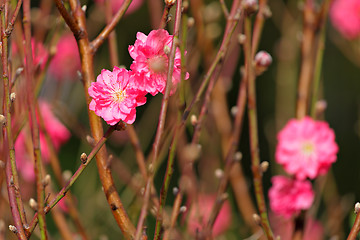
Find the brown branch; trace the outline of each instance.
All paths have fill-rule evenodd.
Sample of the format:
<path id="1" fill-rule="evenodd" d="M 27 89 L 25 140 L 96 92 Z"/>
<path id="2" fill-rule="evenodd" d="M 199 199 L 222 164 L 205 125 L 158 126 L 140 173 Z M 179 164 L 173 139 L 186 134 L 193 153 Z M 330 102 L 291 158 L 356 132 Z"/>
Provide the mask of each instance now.
<path id="1" fill-rule="evenodd" d="M 356 240 L 358 235 L 360 231 L 360 218 L 359 203 L 356 203 L 355 205 L 355 209 L 356 217 L 355 221 L 347 238 L 347 240 Z"/>
<path id="2" fill-rule="evenodd" d="M 252 54 L 251 35 L 251 21 L 248 15 L 247 17 L 246 15 L 244 25 L 244 30 L 246 37 L 244 45 L 245 63 L 246 73 L 245 77 L 247 78 L 248 86 L 248 110 L 250 143 L 251 159 L 251 165 L 252 169 L 255 192 L 256 199 L 258 208 L 260 213 L 261 220 L 261 224 L 266 235 L 269 240 L 274 239 L 272 231 L 269 223 L 265 201 L 263 188 L 262 183 L 262 173 L 260 167 L 259 143 L 258 136 L 257 114 L 256 99 L 256 95 L 255 74 L 254 70 Z"/>
<path id="3" fill-rule="evenodd" d="M 14 27 L 15 21 L 16 20 L 20 10 L 22 4 L 22 0 L 18 0 L 18 1 L 13 14 L 11 19 L 7 26 L 7 27 L 5 31 L 6 36 L 10 36 L 12 31 Z"/>
<path id="4" fill-rule="evenodd" d="M 298 96 L 297 102 L 296 116 L 299 120 L 308 114 L 309 89 L 313 78 L 314 67 L 315 61 L 314 45 L 315 35 L 315 24 L 316 20 L 314 11 L 313 6 L 313 0 L 306 0 L 305 2 L 303 15 L 304 19 L 303 28 L 303 34 L 301 50 L 302 54 L 302 58 L 301 67 L 298 85 Z"/>
<path id="5" fill-rule="evenodd" d="M 110 127 L 100 140 L 98 141 L 90 153 L 87 157 L 87 161 L 80 165 L 76 172 L 72 176 L 67 183 L 61 190 L 50 202 L 43 210 L 44 213 L 48 213 L 67 193 L 72 186 L 91 161 L 100 150 L 117 126 L 117 125 Z M 29 229 L 27 231 L 27 235 L 30 236 L 36 225 L 38 221 L 37 214 L 39 213 L 36 213 L 31 222 L 29 225 Z"/>
<path id="6" fill-rule="evenodd" d="M 125 0 L 120 8 L 117 12 L 113 17 L 111 21 L 106 26 L 92 42 L 91 40 L 90 47 L 92 51 L 92 54 L 94 54 L 103 43 L 113 30 L 116 26 L 126 11 L 130 4 L 131 4 L 132 0 Z"/>
<path id="7" fill-rule="evenodd" d="M 124 208 L 121 200 L 116 190 L 110 168 L 107 163 L 108 156 L 106 148 L 101 148 L 96 155 L 96 160 L 101 183 L 109 205 L 112 211 L 112 213 L 126 240 L 127 239 L 132 239 L 135 234 L 135 228 L 128 216 Z M 70 5 L 75 18 L 81 29 L 84 29 L 84 33 L 82 37 L 78 39 L 78 44 L 81 57 L 82 73 L 85 97 L 86 97 L 87 106 L 89 106 L 91 99 L 88 92 L 88 89 L 95 78 L 93 70 L 93 48 L 90 43 L 87 35 L 86 26 L 86 20 L 84 11 L 80 7 L 80 3 L 76 0 L 71 0 Z M 103 135 L 102 123 L 99 117 L 92 111 L 88 108 L 89 121 L 92 134 L 95 141 L 99 141 Z M 125 2 L 129 5 L 130 0 Z M 121 11 L 116 14 L 119 15 Z M 104 29 L 110 29 L 108 27 Z"/>
<path id="8" fill-rule="evenodd" d="M 58 10 L 64 19 L 66 23 L 69 27 L 70 29 L 73 33 L 76 39 L 79 39 L 84 37 L 84 31 L 80 28 L 75 19 L 72 15 L 70 15 L 64 6 L 62 2 L 62 0 L 54 0 L 57 8 L 58 8 Z"/>
<path id="9" fill-rule="evenodd" d="M 11 106 L 10 93 L 10 80 L 9 76 L 8 53 L 8 38 L 5 33 L 5 28 L 7 23 L 5 21 L 6 17 L 5 16 L 4 6 L 3 2 L 0 8 L 1 17 L 0 15 L 1 39 L 2 44 L 1 48 L 2 50 L 1 57 L 2 65 L 2 69 L 3 93 L 4 91 L 3 100 L 3 108 L 2 108 L 5 120 L 2 126 L 2 130 L 4 145 L 3 151 L 6 157 L 6 178 L 9 201 L 11 211 L 16 229 L 17 229 L 16 233 L 19 239 L 26 239 L 24 228 L 22 224 L 26 224 L 26 216 L 24 210 L 23 203 L 21 199 L 21 195 L 20 190 L 17 170 L 15 157 L 14 142 L 11 126 L 12 126 Z"/>

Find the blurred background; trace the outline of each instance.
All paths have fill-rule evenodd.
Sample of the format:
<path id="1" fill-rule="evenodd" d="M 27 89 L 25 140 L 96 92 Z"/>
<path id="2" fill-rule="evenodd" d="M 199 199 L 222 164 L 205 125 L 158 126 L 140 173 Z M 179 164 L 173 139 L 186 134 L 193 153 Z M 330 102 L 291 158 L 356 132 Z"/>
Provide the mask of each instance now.
<path id="1" fill-rule="evenodd" d="M 323 231 L 320 237 L 311 239 L 343 239 L 348 235 L 354 219 L 353 206 L 360 198 L 360 173 L 360 143 L 359 139 L 360 127 L 360 81 L 359 77 L 360 55 L 359 39 L 347 40 L 333 26 L 331 21 L 327 18 L 325 44 L 319 96 L 321 110 L 319 118 L 327 121 L 336 134 L 336 141 L 339 146 L 338 158 L 328 174 L 313 182 L 316 193 L 316 201 L 309 214 L 321 224 Z M 265 50 L 272 56 L 273 62 L 266 71 L 256 79 L 260 151 L 261 160 L 270 162 L 270 168 L 264 175 L 264 189 L 266 198 L 272 176 L 284 173 L 274 159 L 277 132 L 282 129 L 288 120 L 295 117 L 297 85 L 301 60 L 300 47 L 302 35 L 302 1 L 271 0 L 268 4 L 272 14 L 265 22 L 258 50 Z M 88 153 L 92 150 L 85 137 L 90 133 L 83 86 L 77 74 L 59 80 L 51 70 L 51 61 L 55 59 L 56 45 L 61 37 L 69 32 L 53 4 L 45 1 L 32 1 L 32 19 L 34 38 L 43 43 L 50 56 L 39 77 L 44 80 L 39 91 L 39 98 L 49 103 L 53 113 L 70 131 L 71 137 L 57 150 L 64 178 L 75 172 L 80 164 L 79 157 L 83 152 Z M 200 192 L 208 194 L 216 194 L 219 180 L 215 175 L 216 170 L 224 167 L 222 157 L 224 151 L 221 146 L 224 135 L 221 127 L 228 127 L 227 121 L 233 121 L 232 110 L 236 103 L 241 76 L 240 68 L 245 60 L 236 36 L 243 30 L 240 24 L 235 31 L 230 48 L 204 120 L 200 137 L 201 153 L 194 164 Z M 190 0 L 188 12 L 189 17 L 187 39 L 187 70 L 191 76 L 185 84 L 186 105 L 190 103 L 221 43 L 226 21 L 219 1 L 201 0 Z M 107 240 L 122 239 L 122 235 L 112 215 L 102 190 L 95 163 L 92 162 L 71 189 L 83 225 L 91 239 Z M 112 171 L 117 190 L 133 223 L 137 222 L 142 203 L 139 193 L 144 184 L 137 166 L 135 154 L 126 131 L 114 133 L 106 145 L 113 156 Z M 115 28 L 119 64 L 129 70 L 132 60 L 128 52 L 128 46 L 134 44 L 137 32 L 148 33 L 159 26 L 164 4 L 159 0 L 132 0 L 137 6 L 130 9 Z M 148 96 L 147 104 L 137 108 L 137 118 L 134 124 L 143 151 L 147 157 L 151 151 L 157 125 L 162 95 Z M 229 184 L 228 192 L 233 215 L 229 230 L 215 239 L 257 239 L 247 225 L 237 206 L 233 191 Z M 165 150 L 161 154 L 161 162 L 156 170 L 155 188 L 160 191 L 166 166 L 167 149 L 172 133 L 179 103 L 177 94 L 171 100 L 163 144 Z M 86 5 L 87 25 L 90 39 L 94 38 L 106 24 L 104 2 L 81 1 L 81 5 Z M 242 153 L 241 166 L 250 195 L 255 204 L 250 163 L 248 120 L 245 113 L 238 151 Z M 14 235 L 6 229 L 13 222 L 7 201 L 6 185 L 1 184 L 0 218 L 5 226 L 4 239 L 14 239 Z M 95 56 L 94 71 L 96 76 L 104 69 L 112 70 L 107 40 Z M 27 202 L 36 195 L 34 182 L 25 180 L 20 174 L 22 196 L 29 219 L 34 215 Z M 49 213 L 46 218 L 51 239 L 63 239 Z M 21 54 L 11 53 L 11 63 L 13 76 L 22 64 Z M 180 186 L 181 166 L 176 163 L 170 189 Z M 180 239 L 193 239 L 185 231 L 187 227 L 185 214 L 178 219 L 178 229 L 185 232 Z M 148 238 L 152 238 L 155 226 L 155 217 L 149 214 L 146 220 Z M 67 214 L 66 207 L 61 209 L 74 232 L 74 239 L 83 239 L 75 232 L 75 226 Z M 193 127 L 188 120 L 184 139 L 191 142 Z M 166 211 L 170 214 L 175 197 L 170 191 L 168 195 Z M 15 31 L 10 40 L 13 48 L 21 39 L 21 32 Z M 166 28 L 172 34 L 175 12 L 172 8 L 170 21 Z M 194 107 L 192 113 L 198 115 L 202 101 Z M 58 191 L 62 187 L 54 180 L 54 190 Z M 48 164 L 47 170 L 54 179 L 54 172 Z M 39 234 L 37 229 L 31 239 L 38 239 Z M 228 0 L 224 2 L 230 10 L 232 2 Z M 109 127 L 104 121 L 104 130 Z M 218 103 L 220 97 L 226 97 Z"/>

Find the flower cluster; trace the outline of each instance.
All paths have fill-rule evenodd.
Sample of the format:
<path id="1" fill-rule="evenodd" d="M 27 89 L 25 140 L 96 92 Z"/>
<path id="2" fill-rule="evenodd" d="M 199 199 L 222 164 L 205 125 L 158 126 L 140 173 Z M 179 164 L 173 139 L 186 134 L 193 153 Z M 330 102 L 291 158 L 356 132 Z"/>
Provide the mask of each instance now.
<path id="1" fill-rule="evenodd" d="M 277 214 L 281 215 L 287 218 L 291 217 L 294 214 L 299 214 L 300 210 L 304 210 L 308 209 L 311 205 L 314 199 L 314 194 L 311 183 L 306 180 L 304 181 L 295 179 L 291 179 L 287 177 L 283 176 L 274 176 L 272 179 L 272 188 L 269 190 L 270 206 L 273 212 Z"/>
<path id="2" fill-rule="evenodd" d="M 273 211 L 286 217 L 296 214 L 301 210 L 306 210 L 311 206 L 313 199 L 313 194 L 310 183 L 306 179 L 314 179 L 320 175 L 325 174 L 329 169 L 332 163 L 336 161 L 338 149 L 338 145 L 336 144 L 334 131 L 330 129 L 328 123 L 321 121 L 316 121 L 309 117 L 305 117 L 300 120 L 292 119 L 287 124 L 278 134 L 278 144 L 276 150 L 275 157 L 277 162 L 282 165 L 287 173 L 294 177 L 290 179 L 284 177 L 278 176 L 273 177 L 273 186 L 269 191 L 270 205 Z"/>
<path id="3" fill-rule="evenodd" d="M 16 155 L 17 167 L 18 165 L 23 178 L 28 181 L 32 181 L 35 179 L 34 166 L 32 141 L 27 139 L 31 138 L 30 129 L 25 126 L 18 136 L 15 143 Z M 56 151 L 58 151 L 61 145 L 67 141 L 70 137 L 70 133 L 67 129 L 53 114 L 50 107 L 47 102 L 40 101 L 39 105 L 42 118 L 45 123 L 45 129 Z M 49 147 L 46 141 L 45 134 L 44 132 L 40 131 L 40 145 L 42 158 L 44 162 L 48 162 L 50 157 Z"/>
<path id="4" fill-rule="evenodd" d="M 135 120 L 136 116 L 136 107 L 145 104 L 146 100 L 145 95 L 148 93 L 155 95 L 159 93 L 164 93 L 167 81 L 168 64 L 169 64 L 168 52 L 171 46 L 173 38 L 166 30 L 161 29 L 151 31 L 148 36 L 142 33 L 137 33 L 137 39 L 134 45 L 129 46 L 129 51 L 130 55 L 134 60 L 130 67 L 130 71 L 114 67 L 113 71 L 103 70 L 97 78 L 96 82 L 92 83 L 88 91 L 90 96 L 93 98 L 90 104 L 89 108 L 106 121 L 109 125 L 114 125 L 121 120 L 131 125 Z M 174 62 L 174 69 L 172 79 L 172 89 L 171 93 L 175 92 L 176 86 L 180 81 L 181 77 L 180 56 L 180 51 L 177 47 Z M 186 79 L 189 77 L 187 72 Z"/>
<path id="5" fill-rule="evenodd" d="M 349 39 L 353 39 L 357 38 L 360 34 L 360 0 L 335 0 L 332 5 L 330 11 L 330 17 L 333 24 L 336 29 L 345 37 Z"/>

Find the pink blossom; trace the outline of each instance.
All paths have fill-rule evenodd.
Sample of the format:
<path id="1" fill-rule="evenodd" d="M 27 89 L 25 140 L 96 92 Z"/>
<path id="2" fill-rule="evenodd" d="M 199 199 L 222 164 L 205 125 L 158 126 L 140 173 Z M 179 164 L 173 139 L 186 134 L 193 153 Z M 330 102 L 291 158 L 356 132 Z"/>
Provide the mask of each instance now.
<path id="1" fill-rule="evenodd" d="M 130 14 L 134 12 L 140 8 L 144 1 L 145 0 L 133 0 L 129 6 L 126 12 L 125 11 L 125 15 Z M 114 14 L 119 10 L 122 5 L 124 1 L 125 0 L 110 0 L 110 2 L 113 15 Z M 104 0 L 96 0 L 94 1 L 98 4 L 104 4 Z"/>
<path id="2" fill-rule="evenodd" d="M 95 112 L 99 116 L 103 118 L 109 125 L 114 125 L 121 120 L 131 125 L 135 120 L 136 116 L 136 107 L 145 104 L 146 100 L 145 95 L 146 93 L 137 89 L 134 83 L 134 74 L 130 71 L 116 67 L 114 67 L 113 72 L 106 70 L 102 70 L 101 74 L 97 76 L 97 81 L 92 83 L 88 90 L 89 94 L 93 99 L 89 105 L 89 109 Z"/>
<path id="3" fill-rule="evenodd" d="M 335 0 L 332 5 L 330 11 L 330 17 L 333 24 L 336 29 L 343 34 L 345 38 L 352 39 L 357 38 L 360 33 L 360 0 Z"/>
<path id="4" fill-rule="evenodd" d="M 31 134 L 29 126 L 25 126 L 20 133 L 17 138 L 15 143 L 16 157 L 17 165 L 24 179 L 32 182 L 35 178 L 34 168 L 33 149 Z M 39 103 L 40 109 L 45 126 L 46 131 L 50 138 L 56 151 L 60 150 L 60 146 L 68 140 L 70 136 L 70 132 L 66 128 L 53 114 L 49 106 L 46 102 L 40 101 Z M 40 139 L 40 145 L 42 158 L 44 162 L 48 162 L 50 156 L 50 152 L 46 140 L 44 133 L 41 130 L 39 135 Z"/>
<path id="5" fill-rule="evenodd" d="M 81 65 L 79 53 L 76 41 L 72 34 L 68 34 L 61 37 L 58 43 L 56 49 L 57 47 L 56 53 L 53 58 L 49 66 L 49 71 L 50 75 L 54 77 L 57 81 L 66 80 L 73 80 L 77 79 L 77 71 L 81 70 Z"/>
<path id="6" fill-rule="evenodd" d="M 69 212 L 69 208 L 66 202 L 67 198 L 66 200 L 67 196 L 66 196 L 61 199 L 60 200 L 57 204 L 58 207 L 59 205 L 59 207 L 63 212 L 67 213 Z"/>
<path id="7" fill-rule="evenodd" d="M 35 67 L 41 66 L 40 67 L 41 71 L 42 70 L 44 69 L 48 59 L 49 54 L 41 42 L 37 42 L 33 37 L 31 40 L 32 51 L 33 63 Z M 12 53 L 13 55 L 17 55 L 19 51 L 18 47 L 15 43 L 13 46 L 12 44 Z M 24 64 L 26 64 L 26 59 L 24 59 Z"/>
<path id="8" fill-rule="evenodd" d="M 129 51 L 130 55 L 134 60 L 130 68 L 137 73 L 137 77 L 135 79 L 140 90 L 148 92 L 153 95 L 155 95 L 159 92 L 164 93 L 167 80 L 168 60 L 168 56 L 163 49 L 165 48 L 169 51 L 171 47 L 173 36 L 169 34 L 166 30 L 160 29 L 151 31 L 148 36 L 140 32 L 137 33 L 137 39 L 134 45 L 129 46 Z M 177 85 L 181 79 L 181 54 L 178 48 L 176 50 L 172 80 L 172 94 L 175 90 Z M 188 72 L 186 75 L 186 80 L 188 77 Z"/>
<path id="9" fill-rule="evenodd" d="M 310 208 L 313 202 L 314 198 L 314 194 L 311 183 L 306 180 L 302 181 L 302 180 L 293 179 L 283 176 L 273 176 L 272 179 L 272 186 L 269 190 L 269 194 L 270 206 L 271 210 L 276 214 L 284 216 L 286 218 L 288 218 L 295 214 L 296 215 L 302 210 L 306 210 Z"/>
<path id="10" fill-rule="evenodd" d="M 216 201 L 216 195 L 199 195 L 197 204 L 193 203 L 190 210 L 189 214 L 188 223 L 188 230 L 191 235 L 195 236 L 197 232 L 201 231 L 203 227 L 207 224 L 212 208 Z M 214 237 L 218 236 L 226 231 L 230 227 L 231 223 L 231 208 L 229 202 L 225 201 L 216 219 L 212 229 L 212 236 Z"/>
<path id="11" fill-rule="evenodd" d="M 338 147 L 335 141 L 335 135 L 333 130 L 329 128 L 328 122 L 320 121 L 314 121 L 311 117 L 306 117 L 301 120 L 292 119 L 287 124 L 278 134 L 278 144 L 276 149 L 275 158 L 278 163 L 283 165 L 284 169 L 290 174 L 294 174 L 299 179 L 304 179 L 308 177 L 312 179 L 316 178 L 318 175 L 325 174 L 333 163 L 335 162 L 337 157 Z"/>

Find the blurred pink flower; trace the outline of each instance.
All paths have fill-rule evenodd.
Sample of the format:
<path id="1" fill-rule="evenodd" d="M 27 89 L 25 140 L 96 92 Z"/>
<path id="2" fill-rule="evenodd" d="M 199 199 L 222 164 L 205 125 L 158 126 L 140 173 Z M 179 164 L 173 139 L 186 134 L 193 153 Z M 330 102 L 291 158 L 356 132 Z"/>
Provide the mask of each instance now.
<path id="1" fill-rule="evenodd" d="M 50 63 L 49 68 L 49 74 L 59 81 L 64 80 L 77 80 L 77 71 L 81 70 L 81 66 L 80 57 L 78 49 L 76 40 L 72 34 L 66 34 L 60 38 L 56 48 L 57 48 L 56 53 Z"/>
<path id="2" fill-rule="evenodd" d="M 144 1 L 145 0 L 133 0 L 129 6 L 125 14 L 126 15 L 130 14 L 134 12 L 140 8 Z M 114 14 L 119 10 L 122 5 L 124 1 L 125 0 L 110 0 L 110 2 L 113 15 Z M 94 1 L 98 4 L 104 4 L 104 0 L 96 0 Z"/>
<path id="3" fill-rule="evenodd" d="M 334 131 L 330 129 L 328 123 L 321 121 L 314 121 L 311 117 L 306 117 L 301 120 L 292 119 L 287 124 L 278 134 L 278 144 L 276 149 L 275 158 L 278 163 L 283 165 L 284 169 L 290 174 L 294 174 L 299 179 L 304 179 L 308 177 L 312 179 L 316 178 L 318 175 L 326 173 L 332 164 L 336 161 L 338 149 L 338 145 L 336 144 Z"/>
<path id="4" fill-rule="evenodd" d="M 153 95 L 155 95 L 159 92 L 164 93 L 167 80 L 168 60 L 168 56 L 166 51 L 170 51 L 173 36 L 163 29 L 151 31 L 148 36 L 140 32 L 137 33 L 137 39 L 134 45 L 130 45 L 128 50 L 129 50 L 130 55 L 134 60 L 130 68 L 139 76 L 135 79 L 140 90 L 148 92 Z M 172 80 L 172 94 L 176 89 L 176 85 L 181 81 L 181 68 L 180 64 L 181 60 L 181 54 L 178 48 L 176 50 Z M 187 72 L 186 79 L 189 77 Z"/>
<path id="5" fill-rule="evenodd" d="M 199 195 L 197 204 L 193 203 L 190 210 L 189 214 L 188 223 L 188 230 L 191 235 L 195 236 L 197 232 L 201 231 L 203 226 L 207 224 L 208 219 L 209 219 L 212 208 L 215 203 L 216 199 L 216 195 Z M 231 218 L 231 208 L 229 202 L 225 201 L 215 221 L 214 225 L 212 229 L 212 236 L 215 237 L 220 235 L 226 231 L 230 227 L 232 219 Z"/>
<path id="6" fill-rule="evenodd" d="M 276 214 L 284 216 L 286 218 L 288 218 L 295 214 L 296 215 L 302 210 L 306 210 L 310 208 L 313 202 L 314 198 L 314 194 L 311 183 L 307 180 L 303 181 L 289 178 L 284 176 L 273 176 L 271 182 L 272 180 L 272 186 L 269 190 L 269 194 L 270 206 L 271 210 Z"/>
<path id="7" fill-rule="evenodd" d="M 17 165 L 24 179 L 32 182 L 35 178 L 34 168 L 33 149 L 30 130 L 28 126 L 25 126 L 20 133 L 17 138 L 15 144 L 16 155 L 16 159 Z M 39 105 L 40 109 L 45 126 L 46 132 L 48 133 L 56 151 L 60 150 L 60 146 L 68 140 L 70 136 L 70 133 L 67 129 L 53 114 L 48 103 L 41 101 L 40 100 Z M 46 140 L 44 133 L 40 131 L 39 138 L 40 136 L 40 145 L 42 158 L 44 162 L 48 162 L 50 155 L 49 149 Z"/>
<path id="8" fill-rule="evenodd" d="M 357 38 L 360 34 L 360 0 L 334 0 L 330 10 L 330 17 L 332 22 L 334 26 L 340 33 L 344 35 L 345 38 L 352 39 Z"/>
<path id="9" fill-rule="evenodd" d="M 273 232 L 275 237 L 279 236 L 283 240 L 291 240 L 293 236 L 294 228 L 294 222 L 292 218 L 287 219 L 279 215 L 276 215 L 272 212 L 269 213 L 269 218 Z M 305 220 L 305 224 L 303 240 L 320 240 L 324 239 L 324 228 L 321 222 L 313 219 L 312 218 L 308 218 Z"/>
<path id="10" fill-rule="evenodd" d="M 88 108 L 96 113 L 95 114 L 103 118 L 109 125 L 114 125 L 121 120 L 131 125 L 135 120 L 136 116 L 136 107 L 145 104 L 146 101 L 145 92 L 139 91 L 134 83 L 134 74 L 130 71 L 116 67 L 114 67 L 113 72 L 106 70 L 102 70 L 101 74 L 97 76 L 97 81 L 92 83 L 88 90 L 89 94 L 93 99 Z"/>
<path id="11" fill-rule="evenodd" d="M 67 213 L 69 212 L 69 208 L 66 202 L 66 196 L 64 196 L 57 204 L 57 205 L 63 212 Z"/>
<path id="12" fill-rule="evenodd" d="M 37 42 L 33 37 L 31 40 L 33 63 L 36 69 L 39 66 L 42 71 L 44 69 L 48 59 L 49 54 L 41 42 Z M 13 43 L 12 48 L 12 53 L 13 55 L 17 55 L 19 53 L 18 50 L 19 50 L 17 45 Z M 24 64 L 26 64 L 26 59 L 24 59 Z"/>

